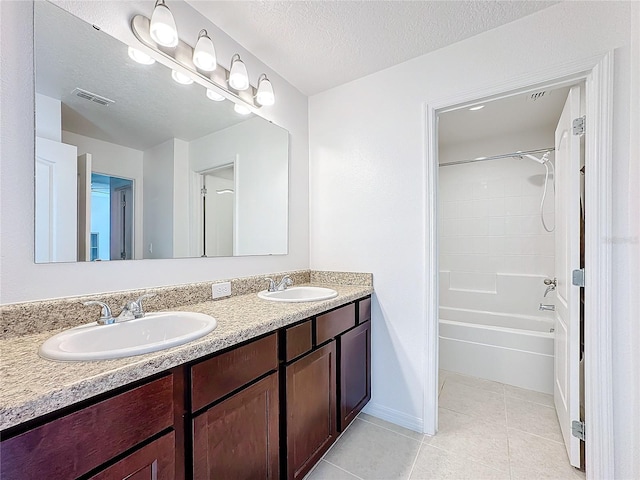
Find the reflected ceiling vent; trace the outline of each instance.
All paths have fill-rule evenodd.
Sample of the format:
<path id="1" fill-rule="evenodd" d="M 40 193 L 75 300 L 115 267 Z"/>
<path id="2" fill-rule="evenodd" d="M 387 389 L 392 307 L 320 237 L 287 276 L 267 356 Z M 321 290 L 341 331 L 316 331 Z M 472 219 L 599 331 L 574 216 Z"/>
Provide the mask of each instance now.
<path id="1" fill-rule="evenodd" d="M 85 90 L 80 88 L 75 88 L 71 93 L 79 97 L 96 103 L 103 106 L 108 106 L 111 104 L 115 103 L 115 101 L 107 98 Z"/>
<path id="2" fill-rule="evenodd" d="M 528 95 L 527 97 L 527 101 L 529 101 L 534 102 L 542 99 L 548 97 L 551 93 L 551 91 L 536 91 L 538 92 L 533 92 Z"/>

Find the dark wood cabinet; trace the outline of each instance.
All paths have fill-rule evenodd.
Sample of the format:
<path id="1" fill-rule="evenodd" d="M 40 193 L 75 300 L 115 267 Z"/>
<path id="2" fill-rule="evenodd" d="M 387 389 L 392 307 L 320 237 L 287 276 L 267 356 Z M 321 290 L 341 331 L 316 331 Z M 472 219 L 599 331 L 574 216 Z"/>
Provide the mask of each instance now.
<path id="1" fill-rule="evenodd" d="M 53 478 L 63 480 L 81 477 L 93 480 L 276 479 L 302 479 L 370 399 L 371 325 L 370 318 L 371 302 L 367 297 L 215 354 L 173 368 L 150 379 L 65 409 L 3 432 L 0 447 L 0 476 L 1 480 Z"/>
<path id="2" fill-rule="evenodd" d="M 89 478 L 92 480 L 172 480 L 175 476 L 175 463 L 174 459 L 175 443 L 175 432 L 170 432 L 129 455 L 97 474 Z"/>
<path id="3" fill-rule="evenodd" d="M 3 480 L 53 478 L 60 480 L 78 478 L 173 425 L 174 420 L 173 405 L 173 375 L 168 375 L 64 416 L 21 434 L 3 441 L 0 445 L 0 476 Z M 174 459 L 174 452 L 169 455 Z"/>
<path id="4" fill-rule="evenodd" d="M 337 435 L 336 422 L 336 360 L 335 341 L 326 345 L 286 366 L 286 412 L 287 478 L 292 479 L 300 479 L 313 467 L 334 441 Z"/>
<path id="5" fill-rule="evenodd" d="M 343 431 L 362 409 L 370 399 L 371 393 L 371 337 L 370 322 L 368 321 L 338 337 L 339 385 L 339 430 Z"/>
<path id="6" fill-rule="evenodd" d="M 193 476 L 194 480 L 225 479 L 247 480 L 258 479 L 279 479 L 279 426 L 278 373 L 275 372 L 196 416 L 193 420 Z"/>

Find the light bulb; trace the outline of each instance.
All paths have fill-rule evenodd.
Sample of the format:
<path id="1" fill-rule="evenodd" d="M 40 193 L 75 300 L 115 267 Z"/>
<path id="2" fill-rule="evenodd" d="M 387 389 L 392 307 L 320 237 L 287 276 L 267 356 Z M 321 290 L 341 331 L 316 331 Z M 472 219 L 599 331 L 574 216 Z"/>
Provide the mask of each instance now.
<path id="1" fill-rule="evenodd" d="M 175 70 L 172 70 L 171 76 L 176 82 L 184 85 L 188 85 L 194 83 L 193 79 L 189 76 Z"/>
<path id="2" fill-rule="evenodd" d="M 143 52 L 132 47 L 128 47 L 128 53 L 129 57 L 138 63 L 145 65 L 150 65 L 155 63 L 155 59 L 144 53 Z"/>
<path id="3" fill-rule="evenodd" d="M 207 89 L 206 94 L 207 97 L 212 100 L 218 102 L 225 100 L 224 96 L 210 89 Z"/>
<path id="4" fill-rule="evenodd" d="M 234 111 L 239 114 L 242 115 L 247 115 L 251 113 L 250 109 L 244 105 L 236 104 L 234 106 Z"/>
<path id="5" fill-rule="evenodd" d="M 217 64 L 215 51 L 213 43 L 211 39 L 207 34 L 206 30 L 202 29 L 200 32 L 193 54 L 193 62 L 196 67 L 204 71 L 210 72 L 216 69 Z"/>
<path id="6" fill-rule="evenodd" d="M 157 0 L 150 22 L 150 34 L 153 40 L 160 45 L 167 47 L 176 47 L 179 41 L 176 24 L 170 9 L 165 5 L 164 0 Z"/>
<path id="7" fill-rule="evenodd" d="M 249 83 L 247 71 L 245 64 L 243 63 L 238 54 L 235 54 L 232 59 L 229 75 L 229 79 L 228 82 L 230 87 L 238 91 L 245 90 L 249 87 Z"/>
<path id="8" fill-rule="evenodd" d="M 256 101 L 263 106 L 269 106 L 275 104 L 275 98 L 272 85 L 268 78 L 267 78 L 265 74 L 262 74 L 259 79 L 256 97 Z"/>

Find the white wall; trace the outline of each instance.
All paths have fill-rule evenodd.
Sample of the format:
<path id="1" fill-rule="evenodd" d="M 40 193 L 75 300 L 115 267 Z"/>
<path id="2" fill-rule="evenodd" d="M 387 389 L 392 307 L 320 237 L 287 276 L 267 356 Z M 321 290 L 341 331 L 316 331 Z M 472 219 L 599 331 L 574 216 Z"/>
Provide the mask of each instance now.
<path id="1" fill-rule="evenodd" d="M 425 295 L 426 161 L 424 104 L 474 90 L 502 84 L 507 79 L 526 80 L 532 74 L 621 47 L 615 54 L 614 133 L 613 264 L 614 420 L 617 479 L 639 478 L 640 433 L 637 404 L 640 378 L 637 367 L 640 350 L 638 319 L 638 176 L 637 157 L 631 160 L 629 148 L 637 154 L 638 111 L 638 64 L 639 4 L 632 2 L 564 2 L 517 21 L 310 98 L 311 268 L 373 271 L 376 291 L 373 307 L 373 396 L 368 410 L 414 428 L 422 427 L 424 373 L 422 364 L 426 317 Z M 629 103 L 633 70 L 635 104 Z"/>
<path id="2" fill-rule="evenodd" d="M 173 193 L 174 189 L 174 147 L 175 139 L 171 139 L 144 151 L 144 181 L 143 196 L 144 200 L 143 225 L 144 259 L 153 259 L 172 258 L 174 245 L 173 225 L 174 219 Z"/>
<path id="3" fill-rule="evenodd" d="M 189 257 L 189 245 L 190 241 L 189 220 L 189 215 L 185 212 L 189 212 L 189 194 L 190 177 L 189 158 L 189 143 L 183 140 L 178 139 L 174 139 L 173 180 L 173 255 L 168 258 Z"/>
<path id="4" fill-rule="evenodd" d="M 143 209 L 143 152 L 138 150 L 66 131 L 62 131 L 62 142 L 78 147 L 78 156 L 89 152 L 92 156 L 92 172 L 133 180 L 134 184 L 134 258 L 143 258 L 143 239 L 142 235 L 143 227 L 142 217 Z"/>
<path id="5" fill-rule="evenodd" d="M 184 2 L 175 0 L 170 5 L 183 39 L 194 46 L 199 29 L 206 28 L 216 43 L 216 49 L 221 62 L 228 62 L 234 53 L 239 53 L 247 66 L 253 84 L 262 71 L 270 77 L 277 95 L 277 105 L 264 108 L 264 116 L 290 132 L 289 233 L 289 254 L 280 256 L 105 262 L 35 265 L 33 259 L 33 189 L 34 127 L 33 42 L 33 5 L 25 1 L 2 1 L 0 37 L 2 79 L 0 94 L 1 161 L 0 166 L 0 205 L 1 257 L 0 303 L 7 303 L 82 294 L 211 280 L 272 272 L 307 268 L 309 263 L 308 198 L 308 119 L 307 98 Z M 135 14 L 151 15 L 153 4 L 147 1 L 115 2 L 65 1 L 58 4 L 90 23 L 99 25 L 103 31 L 131 45 L 137 42 L 129 28 L 131 17 Z"/>
<path id="6" fill-rule="evenodd" d="M 35 120 L 36 136 L 59 142 L 61 142 L 61 101 L 41 94 L 35 94 L 35 101 L 37 106 L 36 110 L 37 114 Z"/>
<path id="7" fill-rule="evenodd" d="M 257 252 L 285 253 L 287 245 L 287 218 L 288 198 L 284 193 L 288 178 L 287 164 L 273 159 L 286 158 L 288 143 L 287 133 L 281 129 L 255 117 L 246 121 L 190 142 L 190 163 L 192 170 L 199 172 L 235 161 L 236 199 L 235 253 L 253 255 Z"/>

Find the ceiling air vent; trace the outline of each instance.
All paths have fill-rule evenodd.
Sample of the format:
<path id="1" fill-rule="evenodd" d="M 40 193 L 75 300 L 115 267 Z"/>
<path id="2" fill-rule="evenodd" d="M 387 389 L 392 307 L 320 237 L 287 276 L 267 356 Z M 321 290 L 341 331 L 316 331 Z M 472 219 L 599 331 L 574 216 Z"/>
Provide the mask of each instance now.
<path id="1" fill-rule="evenodd" d="M 550 95 L 552 93 L 549 91 L 536 91 L 538 92 L 533 92 L 531 93 L 527 96 L 527 100 L 533 102 L 540 100 Z"/>
<path id="2" fill-rule="evenodd" d="M 108 106 L 111 104 L 115 103 L 115 101 L 107 98 L 85 90 L 80 88 L 75 88 L 72 92 L 72 94 L 84 99 L 91 101 L 103 106 Z"/>

